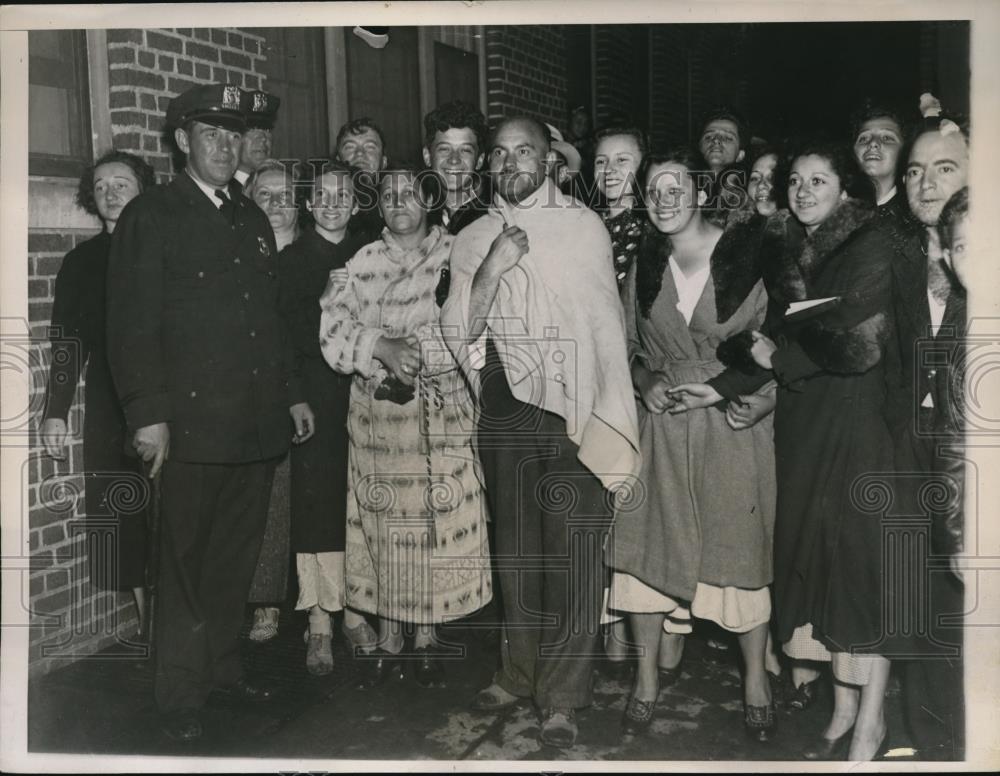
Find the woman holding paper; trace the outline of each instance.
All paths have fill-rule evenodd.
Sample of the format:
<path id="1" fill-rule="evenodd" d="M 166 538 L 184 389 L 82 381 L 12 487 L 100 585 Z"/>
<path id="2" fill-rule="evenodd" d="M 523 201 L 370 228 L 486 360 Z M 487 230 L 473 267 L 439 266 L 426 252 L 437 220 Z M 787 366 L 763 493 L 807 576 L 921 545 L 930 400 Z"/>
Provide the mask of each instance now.
<path id="1" fill-rule="evenodd" d="M 895 247 L 878 227 L 873 206 L 848 194 L 865 191 L 863 176 L 848 148 L 822 143 L 804 147 L 794 154 L 786 182 L 790 211 L 780 211 L 769 219 L 761 249 L 761 267 L 772 303 L 769 337 L 755 331 L 750 356 L 764 370 L 759 379 L 775 378 L 779 386 L 774 422 L 778 493 L 774 556 L 777 635 L 792 659 L 832 661 L 835 706 L 833 716 L 818 742 L 802 752 L 806 759 L 871 760 L 887 739 L 883 702 L 890 662 L 884 655 L 901 646 L 884 632 L 892 613 L 882 604 L 898 595 L 883 564 L 888 524 L 883 518 L 892 497 L 884 479 L 893 466 L 893 443 L 885 417 L 886 361 L 890 355 L 890 267 Z M 674 393 L 686 407 L 698 407 L 738 395 L 738 376 L 732 371 L 706 385 L 677 385 Z"/>

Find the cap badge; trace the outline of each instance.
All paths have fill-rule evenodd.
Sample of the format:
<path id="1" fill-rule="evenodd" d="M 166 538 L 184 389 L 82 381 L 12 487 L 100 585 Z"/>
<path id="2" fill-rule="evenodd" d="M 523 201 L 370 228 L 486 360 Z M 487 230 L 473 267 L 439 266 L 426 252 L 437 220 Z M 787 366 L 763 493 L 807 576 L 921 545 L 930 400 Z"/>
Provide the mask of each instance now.
<path id="1" fill-rule="evenodd" d="M 222 105 L 223 109 L 239 111 L 240 107 L 240 89 L 236 86 L 228 85 L 224 87 L 223 94 Z"/>
<path id="2" fill-rule="evenodd" d="M 263 237 L 258 236 L 258 240 L 261 254 L 266 257 L 270 257 L 270 251 L 266 241 Z"/>

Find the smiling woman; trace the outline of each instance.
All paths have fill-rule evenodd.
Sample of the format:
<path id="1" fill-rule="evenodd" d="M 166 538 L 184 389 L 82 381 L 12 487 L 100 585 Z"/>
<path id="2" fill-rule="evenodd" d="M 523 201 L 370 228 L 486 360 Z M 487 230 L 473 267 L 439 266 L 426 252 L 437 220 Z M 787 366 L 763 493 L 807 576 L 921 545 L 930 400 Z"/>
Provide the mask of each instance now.
<path id="1" fill-rule="evenodd" d="M 132 589 L 136 600 L 140 633 L 144 632 L 145 596 L 146 516 L 144 511 L 126 515 L 110 514 L 108 494 L 121 487 L 134 487 L 141 470 L 137 458 L 122 453 L 126 443 L 126 425 L 108 366 L 105 330 L 105 280 L 112 235 L 124 205 L 155 183 L 153 169 L 142 159 L 126 152 L 110 151 L 84 172 L 78 189 L 77 202 L 87 212 L 98 215 L 105 226 L 101 233 L 77 246 L 65 257 L 56 279 L 52 320 L 52 358 L 45 413 L 39 432 L 47 454 L 58 460 L 66 460 L 67 418 L 80 378 L 85 376 L 84 451 L 86 515 L 98 524 L 114 520 L 112 529 L 96 527 L 86 533 L 92 584 L 101 589 Z"/>
<path id="2" fill-rule="evenodd" d="M 715 351 L 721 341 L 762 324 L 767 300 L 761 283 L 752 284 L 726 314 L 714 303 L 729 266 L 739 261 L 751 241 L 707 222 L 699 208 L 706 200 L 707 177 L 696 175 L 700 160 L 692 150 L 682 149 L 647 157 L 643 173 L 650 224 L 623 293 L 633 382 L 640 399 L 641 480 L 649 490 L 643 507 L 614 525 L 607 561 L 614 570 L 608 607 L 627 614 L 640 651 L 635 686 L 623 722 L 625 733 L 637 733 L 650 727 L 660 686 L 676 680 L 685 634 L 691 631 L 691 615 L 712 621 L 738 635 L 744 658 L 744 724 L 749 735 L 764 743 L 772 737 L 777 718 L 763 662 L 771 607 L 767 586 L 771 580 L 771 535 L 774 510 L 773 459 L 760 453 L 770 444 L 772 396 L 752 396 L 744 404 L 756 403 L 745 423 L 727 422 L 727 415 L 702 407 L 686 413 L 683 396 L 670 392 L 676 385 L 710 379 L 723 369 Z"/>

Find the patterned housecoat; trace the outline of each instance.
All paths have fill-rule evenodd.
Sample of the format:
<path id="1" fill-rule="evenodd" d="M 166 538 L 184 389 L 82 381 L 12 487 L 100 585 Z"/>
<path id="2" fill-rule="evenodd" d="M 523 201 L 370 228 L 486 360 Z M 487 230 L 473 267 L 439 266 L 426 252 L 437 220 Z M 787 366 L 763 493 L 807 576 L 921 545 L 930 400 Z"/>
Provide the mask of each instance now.
<path id="1" fill-rule="evenodd" d="M 323 294 L 320 337 L 323 356 L 336 371 L 354 374 L 348 422 L 350 442 L 346 545 L 346 585 L 348 606 L 386 618 L 423 624 L 436 623 L 473 613 L 489 601 L 492 596 L 486 528 L 486 508 L 471 442 L 473 423 L 472 403 L 459 367 L 436 332 L 439 311 L 433 294 L 443 268 L 447 266 L 453 238 L 435 226 L 417 250 L 403 250 L 386 229 L 382 240 L 363 247 L 348 263 L 349 281 L 342 291 Z M 402 405 L 372 397 L 387 372 L 371 353 L 380 336 L 398 337 L 415 334 L 421 342 L 421 373 L 415 398 Z"/>

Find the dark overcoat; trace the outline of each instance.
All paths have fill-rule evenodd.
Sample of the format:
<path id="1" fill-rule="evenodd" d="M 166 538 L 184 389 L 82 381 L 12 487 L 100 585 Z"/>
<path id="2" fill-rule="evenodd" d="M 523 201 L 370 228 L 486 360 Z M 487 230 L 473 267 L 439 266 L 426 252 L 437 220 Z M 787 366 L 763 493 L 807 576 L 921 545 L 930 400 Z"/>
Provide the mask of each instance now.
<path id="1" fill-rule="evenodd" d="M 893 509 L 894 451 L 888 400 L 899 358 L 892 311 L 892 266 L 901 248 L 883 219 L 859 202 L 845 202 L 810 236 L 786 210 L 771 216 L 764 232 L 759 264 L 772 303 L 767 328 L 779 347 L 772 356 L 773 374 L 779 385 L 774 424 L 777 492 L 774 553 L 776 635 L 785 642 L 797 627 L 811 623 L 814 636 L 830 650 L 895 654 L 908 648 L 909 638 L 898 629 L 908 591 L 900 571 L 913 553 L 899 541 L 899 512 Z M 832 307 L 792 322 L 784 313 L 790 302 L 839 297 Z M 720 379 L 712 383 L 725 397 L 747 388 L 736 381 Z"/>
<path id="2" fill-rule="evenodd" d="M 239 463 L 276 458 L 288 449 L 293 431 L 288 406 L 302 400 L 288 341 L 277 307 L 278 282 L 275 239 L 264 212 L 233 188 L 234 226 L 187 174 L 181 173 L 169 184 L 152 188 L 130 202 L 122 212 L 112 240 L 108 278 L 108 358 L 129 427 L 133 430 L 160 422 L 170 423 L 170 459 L 190 463 Z"/>
<path id="3" fill-rule="evenodd" d="M 113 384 L 106 355 L 105 330 L 105 284 L 111 237 L 105 230 L 76 247 L 65 256 L 56 279 L 53 305 L 51 338 L 52 354 L 44 418 L 67 420 L 81 376 L 85 376 L 83 451 L 86 515 L 88 519 L 115 531 L 115 541 L 87 540 L 91 582 L 99 588 L 129 589 L 145 585 L 146 519 L 144 510 L 132 511 L 132 505 L 122 503 L 121 494 L 135 492 L 141 472 L 140 462 L 127 443 L 125 421 Z M 118 513 L 118 505 L 127 506 L 128 512 Z"/>

